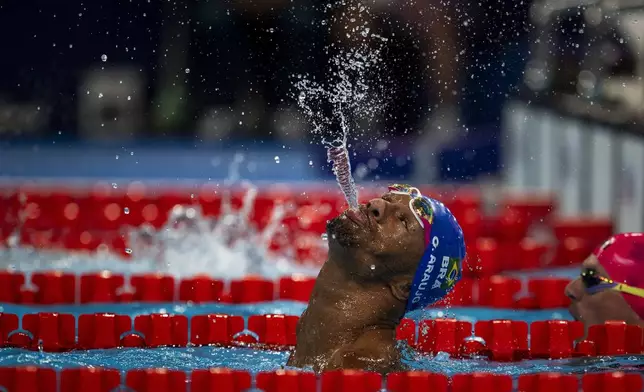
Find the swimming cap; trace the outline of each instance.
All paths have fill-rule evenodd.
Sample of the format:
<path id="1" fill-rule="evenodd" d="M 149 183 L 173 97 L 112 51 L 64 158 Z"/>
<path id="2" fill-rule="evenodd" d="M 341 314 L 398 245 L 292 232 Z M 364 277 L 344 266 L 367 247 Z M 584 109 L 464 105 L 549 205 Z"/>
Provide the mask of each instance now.
<path id="1" fill-rule="evenodd" d="M 429 202 L 433 210 L 429 230 L 429 236 L 430 240 L 420 261 L 413 280 L 407 305 L 406 310 L 410 311 L 423 308 L 439 300 L 452 290 L 456 283 L 462 278 L 462 263 L 466 253 L 463 232 L 455 217 L 443 203 L 425 196 L 421 196 Z"/>
<path id="2" fill-rule="evenodd" d="M 610 279 L 618 283 L 623 283 L 640 288 L 644 288 L 644 233 L 623 233 L 611 237 L 595 250 L 594 254 L 597 258 L 608 274 Z M 640 318 L 644 319 L 644 298 L 633 295 L 622 293 L 623 297 L 633 310 L 638 314 Z"/>

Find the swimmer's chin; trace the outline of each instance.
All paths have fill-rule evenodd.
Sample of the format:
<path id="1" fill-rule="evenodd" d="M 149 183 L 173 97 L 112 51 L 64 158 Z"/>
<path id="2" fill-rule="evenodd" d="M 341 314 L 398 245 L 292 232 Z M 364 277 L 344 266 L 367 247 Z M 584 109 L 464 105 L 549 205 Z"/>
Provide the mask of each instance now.
<path id="1" fill-rule="evenodd" d="M 576 307 L 575 304 L 571 304 L 569 307 L 569 312 L 575 321 L 583 321 L 580 313 Z"/>
<path id="2" fill-rule="evenodd" d="M 326 230 L 329 242 L 333 242 L 344 248 L 360 248 L 360 242 L 356 236 L 356 228 L 354 223 L 343 215 L 341 215 L 331 220 L 327 223 Z"/>

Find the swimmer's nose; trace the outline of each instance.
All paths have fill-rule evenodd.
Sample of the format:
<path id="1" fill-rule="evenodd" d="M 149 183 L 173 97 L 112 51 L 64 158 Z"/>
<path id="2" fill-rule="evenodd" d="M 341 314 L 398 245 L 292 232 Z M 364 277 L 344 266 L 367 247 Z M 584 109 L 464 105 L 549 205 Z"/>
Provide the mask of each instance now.
<path id="1" fill-rule="evenodd" d="M 568 284 L 565 289 L 565 295 L 573 301 L 578 301 L 582 298 L 584 291 L 583 284 L 579 277 Z"/>
<path id="2" fill-rule="evenodd" d="M 372 199 L 366 206 L 369 213 L 375 218 L 376 222 L 381 222 L 382 218 L 383 220 L 385 215 L 386 202 L 382 199 Z"/>

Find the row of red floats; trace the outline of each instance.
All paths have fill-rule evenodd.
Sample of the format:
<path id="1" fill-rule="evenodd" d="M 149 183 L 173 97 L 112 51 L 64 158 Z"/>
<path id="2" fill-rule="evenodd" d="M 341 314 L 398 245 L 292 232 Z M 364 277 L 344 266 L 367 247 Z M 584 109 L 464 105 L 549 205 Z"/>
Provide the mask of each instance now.
<path id="1" fill-rule="evenodd" d="M 516 385 L 511 376 L 488 373 L 457 374 L 450 377 L 440 374 L 416 371 L 392 373 L 384 377 L 377 373 L 352 370 L 327 371 L 319 375 L 311 372 L 288 370 L 260 372 L 254 376 L 247 371 L 219 368 L 193 370 L 188 373 L 176 370 L 160 369 L 146 369 L 132 370 L 122 374 L 118 370 L 98 368 L 78 368 L 61 370 L 59 376 L 54 369 L 25 366 L 0 368 L 0 388 L 4 387 L 7 392 L 68 392 L 83 391 L 110 392 L 125 387 L 135 392 L 192 392 L 199 391 L 242 392 L 253 388 L 266 392 L 376 392 L 384 390 L 391 392 L 429 391 L 436 392 L 580 392 L 642 392 L 642 376 L 635 373 L 613 372 L 585 374 L 581 377 L 557 373 L 539 373 L 519 376 Z"/>
<path id="2" fill-rule="evenodd" d="M 243 205 L 247 190 L 242 188 L 228 188 L 206 184 L 199 188 L 170 189 L 150 188 L 141 183 L 134 182 L 126 184 L 98 183 L 91 187 L 71 189 L 63 187 L 49 188 L 26 183 L 16 189 L 0 189 L 0 221 L 12 222 L 18 219 L 19 212 L 26 210 L 26 217 L 36 229 L 64 227 L 71 221 L 91 229 L 108 230 L 127 224 L 136 226 L 147 222 L 159 228 L 164 222 L 168 212 L 176 205 L 190 205 L 199 206 L 205 216 L 217 216 L 221 213 L 225 190 L 229 193 L 232 209 L 238 209 Z M 275 203 L 289 203 L 298 208 L 295 215 L 306 218 L 302 223 L 306 226 L 313 221 L 319 221 L 323 224 L 328 218 L 336 215 L 346 207 L 346 203 L 340 192 L 336 188 L 326 186 L 302 188 L 286 184 L 279 184 L 259 189 L 254 200 L 250 219 L 260 224 L 266 222 Z M 557 207 L 552 197 L 514 194 L 501 196 L 497 203 L 499 211 L 492 220 L 483 219 L 483 228 L 494 237 L 504 241 L 516 241 L 524 237 L 530 224 L 537 221 L 544 221 L 555 212 Z M 480 190 L 471 188 L 455 190 L 420 187 L 422 193 L 443 201 L 459 219 L 466 222 L 481 221 L 483 203 Z M 576 237 L 588 237 L 600 240 L 606 237 L 611 228 L 610 223 L 605 220 L 586 221 L 582 226 L 570 221 L 559 220 L 553 224 L 557 238 Z M 360 202 L 365 202 L 384 193 L 387 189 L 384 183 L 381 187 L 360 187 Z"/>
<path id="3" fill-rule="evenodd" d="M 560 320 L 535 321 L 529 324 L 523 321 L 499 320 L 477 321 L 472 329 L 472 323 L 450 319 L 422 320 L 416 325 L 412 320 L 403 319 L 397 330 L 397 339 L 403 340 L 420 352 L 435 355 L 442 351 L 454 358 L 486 357 L 491 360 L 507 362 L 528 359 L 556 359 L 576 357 L 633 354 L 640 354 L 643 349 L 643 331 L 641 327 L 626 324 L 620 321 L 591 326 L 588 330 L 588 334 L 584 338 L 584 327 L 581 322 Z M 472 332 L 477 338 L 472 339 Z"/>
<path id="4" fill-rule="evenodd" d="M 81 253 L 91 257 L 98 253 L 104 254 L 108 253 L 124 261 L 135 259 L 140 257 L 128 238 L 127 230 L 95 231 L 75 227 L 58 230 L 21 230 L 15 233 L 0 231 L 0 248 L 10 244 L 43 252 L 52 251 L 61 251 Z M 281 228 L 274 234 L 268 245 L 268 251 L 277 256 L 285 256 L 296 262 L 308 264 L 320 264 L 324 262 L 327 256 L 327 246 L 320 239 L 320 234 L 308 231 L 289 232 Z"/>
<path id="5" fill-rule="evenodd" d="M 161 314 L 139 315 L 132 320 L 131 316 L 105 313 L 80 315 L 77 320 L 72 314 L 38 313 L 24 315 L 21 320 L 16 314 L 0 314 L 0 344 L 5 347 L 15 347 L 56 352 L 78 349 L 105 349 L 121 347 L 142 347 L 149 348 L 217 345 L 222 346 L 237 346 L 252 345 L 279 350 L 295 346 L 298 316 L 280 315 L 256 315 L 248 317 L 248 323 L 240 316 L 214 314 L 193 316 Z M 475 322 L 473 330 L 471 323 L 452 319 L 422 320 L 417 324 L 409 319 L 403 319 L 396 332 L 397 338 L 420 352 L 432 355 L 442 352 L 456 358 L 467 358 L 483 356 L 496 361 L 517 361 L 525 359 L 553 359 L 583 356 L 637 354 L 643 353 L 643 331 L 641 327 L 628 325 L 622 322 L 608 322 L 603 325 L 591 326 L 584 340 L 584 326 L 579 322 L 553 320 L 533 322 L 529 325 L 525 321 L 496 320 Z"/>
<path id="6" fill-rule="evenodd" d="M 25 283 L 28 279 L 24 273 L 0 272 L 0 302 L 49 305 L 56 304 L 131 302 L 205 302 L 248 303 L 278 300 L 290 300 L 308 302 L 315 283 L 315 278 L 296 275 L 281 278 L 278 282 L 257 277 L 253 277 L 227 282 L 207 277 L 196 277 L 178 280 L 171 276 L 158 274 L 142 275 L 133 275 L 129 280 L 131 290 L 124 290 L 127 277 L 106 272 L 78 275 L 59 271 L 35 273 L 30 277 L 34 290 L 26 289 Z M 451 293 L 433 306 L 482 306 L 500 308 L 543 309 L 563 308 L 570 304 L 563 291 L 570 280 L 562 278 L 533 278 L 523 281 L 517 278 L 496 275 L 491 277 L 477 279 L 463 278 Z"/>
<path id="7" fill-rule="evenodd" d="M 568 266 L 581 263 L 593 250 L 591 242 L 578 237 L 568 237 L 554 245 L 550 245 L 527 237 L 513 242 L 501 242 L 491 237 L 480 237 L 469 241 L 468 237 L 467 256 L 463 271 L 464 276 L 473 278 L 489 276 L 506 271 L 537 269 L 547 267 Z M 21 245 L 41 249 L 55 249 L 73 251 L 95 252 L 101 250 L 119 255 L 126 260 L 137 257 L 131 249 L 125 234 L 119 231 L 107 231 L 93 232 L 76 228 L 59 231 L 33 231 L 25 230 L 21 231 L 19 241 Z M 327 253 L 326 245 L 319 241 L 319 234 L 308 232 L 299 232 L 291 238 L 279 234 L 271 243 L 271 251 L 279 253 L 288 250 L 292 251 L 292 256 L 296 261 L 321 263 L 325 260 Z"/>
<path id="8" fill-rule="evenodd" d="M 49 232 L 53 230 L 70 229 L 62 241 L 69 246 L 92 247 L 101 235 L 118 243 L 115 233 L 127 225 L 136 227 L 146 223 L 160 229 L 166 222 L 170 211 L 177 205 L 197 205 L 205 216 L 216 217 L 221 213 L 222 188 L 210 188 L 200 191 L 146 191 L 141 185 L 136 185 L 124 192 L 105 186 L 95 190 L 84 191 L 48 190 L 26 190 L 15 193 L 0 194 L 0 236 L 6 237 L 22 220 L 23 241 L 34 243 L 58 241 L 47 237 L 64 234 Z M 459 195 L 436 196 L 448 205 L 463 228 L 467 240 L 472 241 L 483 237 L 494 240 L 503 245 L 516 245 L 528 235 L 529 227 L 535 223 L 548 223 L 560 245 L 567 239 L 574 239 L 585 251 L 600 243 L 612 234 L 613 225 L 609 219 L 565 219 L 550 217 L 555 207 L 550 199 L 520 198 L 503 200 L 499 204 L 500 213 L 493 217 L 485 217 L 482 211 L 480 194 L 462 191 Z M 284 226 L 294 233 L 309 232 L 319 234 L 324 232 L 327 220 L 336 216 L 346 207 L 342 195 L 334 189 L 304 192 L 291 190 L 287 187 L 259 191 L 254 201 L 254 206 L 249 217 L 260 229 L 268 223 L 273 207 L 279 202 L 291 202 L 296 208 L 284 220 Z M 232 190 L 231 204 L 233 209 L 241 208 L 245 191 Z M 516 255 L 512 246 L 502 246 L 502 265 L 512 261 L 512 255 Z M 384 187 L 379 190 L 370 190 L 362 193 L 363 202 L 384 192 Z M 562 252 L 558 252 L 564 261 L 568 261 Z"/>
<path id="9" fill-rule="evenodd" d="M 224 190 L 229 193 L 229 203 L 233 209 L 242 208 L 248 189 L 205 186 L 200 189 L 148 189 L 141 183 L 129 183 L 124 189 L 117 184 L 98 184 L 92 188 L 78 189 L 46 189 L 24 185 L 21 189 L 0 191 L 0 218 L 6 216 L 6 221 L 16 220 L 20 211 L 25 212 L 29 225 L 35 229 L 48 229 L 68 226 L 72 223 L 89 229 L 108 230 L 118 228 L 123 225 L 139 226 L 145 222 L 159 228 L 164 224 L 168 212 L 176 205 L 188 205 L 199 206 L 205 216 L 219 216 L 225 199 Z M 272 209 L 277 203 L 292 204 L 296 209 L 294 216 L 302 217 L 301 227 L 324 231 L 325 221 L 346 208 L 346 202 L 340 192 L 332 187 L 302 189 L 286 184 L 258 190 L 254 198 L 250 219 L 261 227 L 267 223 Z M 456 215 L 466 215 L 470 211 L 481 212 L 481 200 L 479 192 L 461 191 L 462 192 L 434 196 L 445 202 Z M 511 202 L 507 205 L 529 219 L 540 219 L 553 210 L 552 202 L 547 199 Z M 360 194 L 362 203 L 387 191 L 385 186 L 378 188 L 362 188 Z M 423 189 L 424 194 L 433 194 L 432 190 Z"/>
<path id="10" fill-rule="evenodd" d="M 137 347 L 154 348 L 171 346 L 176 347 L 215 345 L 225 346 L 257 344 L 279 349 L 294 346 L 296 337 L 295 330 L 299 317 L 284 315 L 256 315 L 248 317 L 248 326 L 243 317 L 217 314 L 192 316 L 189 320 L 185 315 L 153 314 L 136 316 L 133 321 L 130 316 L 105 313 L 80 315 L 77 320 L 72 314 L 45 313 L 25 314 L 21 320 L 16 314 L 0 314 L 0 335 L 3 347 L 15 347 L 56 352 L 78 349 L 105 349 L 121 347 Z"/>
<path id="11" fill-rule="evenodd" d="M 142 275 L 134 275 L 129 278 L 130 291 L 124 289 L 127 280 L 125 276 L 107 272 L 79 275 L 57 271 L 31 274 L 31 282 L 36 290 L 26 290 L 24 284 L 28 278 L 22 273 L 4 271 L 0 273 L 0 302 L 44 305 L 86 303 L 169 302 L 188 302 L 203 303 L 207 302 L 250 303 L 280 299 L 284 300 L 307 301 L 315 283 L 315 278 L 296 275 L 282 278 L 276 282 L 256 277 L 252 277 L 226 282 L 208 277 L 196 277 L 177 280 L 173 276 L 156 274 Z"/>

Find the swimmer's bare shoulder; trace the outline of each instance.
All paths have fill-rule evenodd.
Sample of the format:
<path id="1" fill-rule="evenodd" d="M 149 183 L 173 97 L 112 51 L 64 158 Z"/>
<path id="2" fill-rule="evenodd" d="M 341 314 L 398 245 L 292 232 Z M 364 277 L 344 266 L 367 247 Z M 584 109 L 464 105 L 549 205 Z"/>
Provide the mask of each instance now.
<path id="1" fill-rule="evenodd" d="M 392 372 L 407 370 L 401 360 L 401 355 L 395 344 L 395 338 L 391 335 L 391 331 L 377 329 L 365 331 L 354 343 L 344 346 L 337 350 L 331 358 L 326 370 L 341 369 L 358 369 L 372 371 L 384 374 Z"/>

